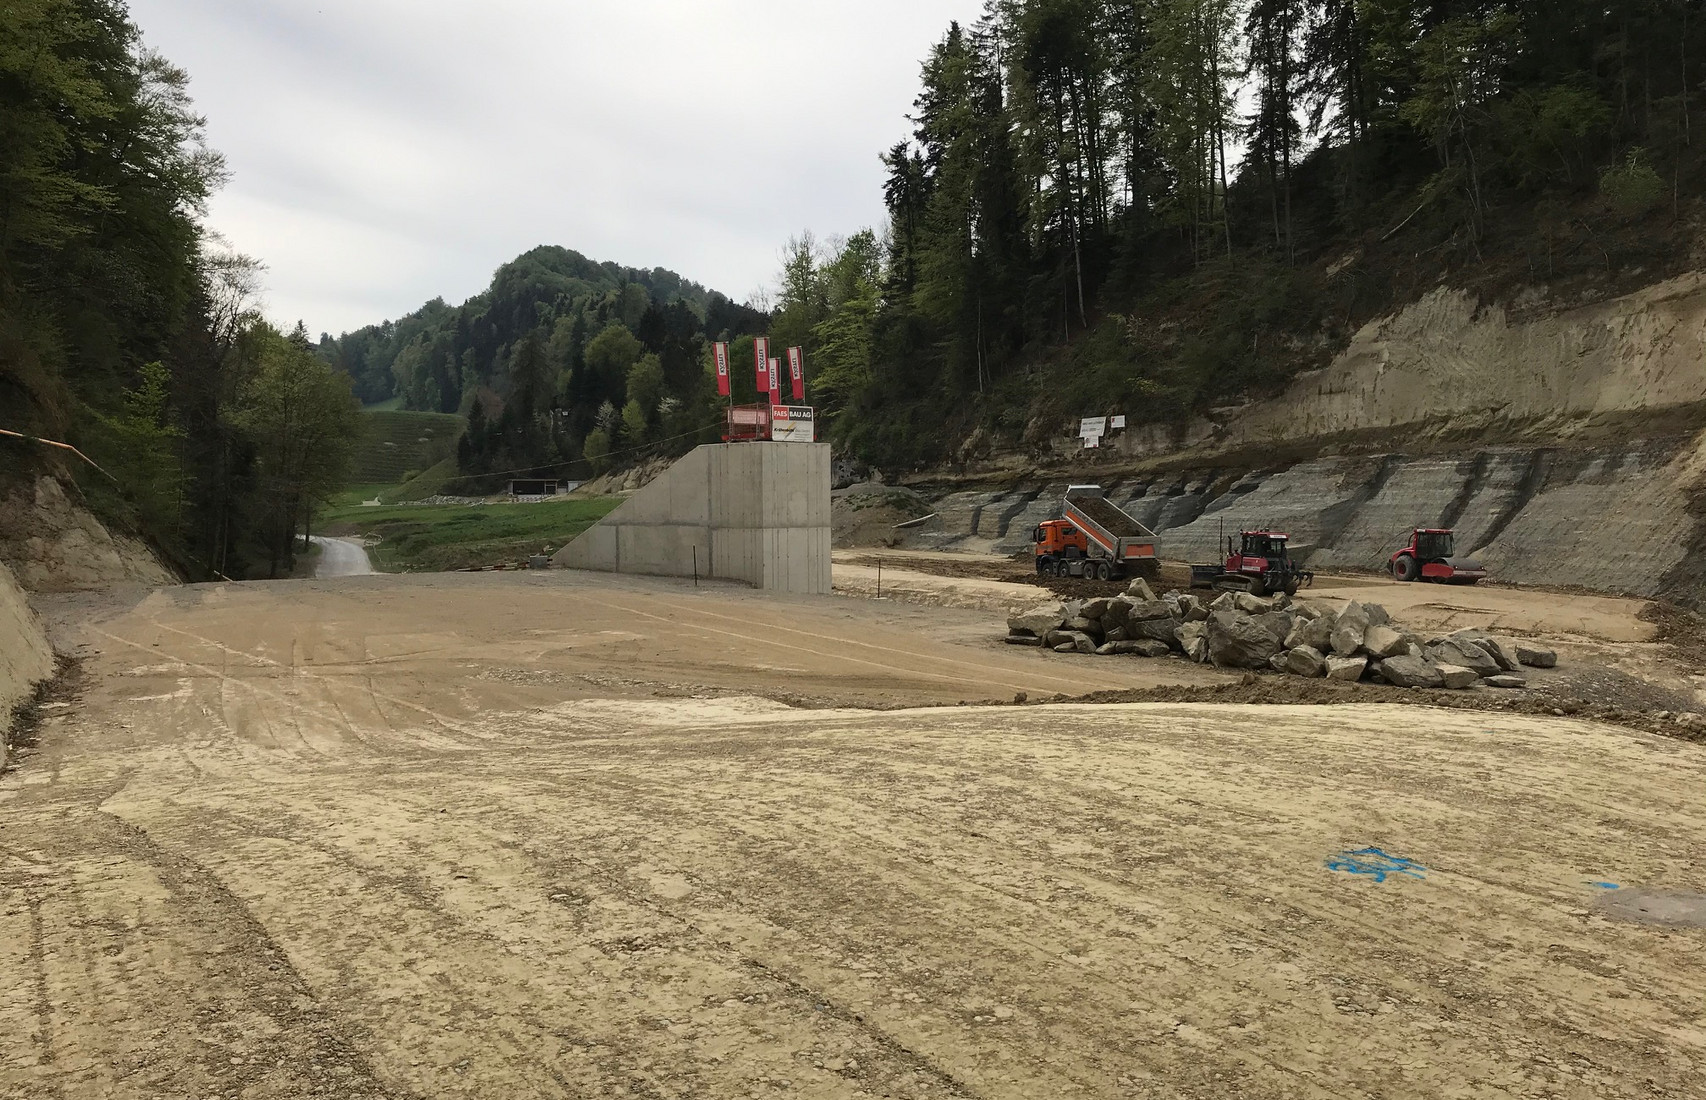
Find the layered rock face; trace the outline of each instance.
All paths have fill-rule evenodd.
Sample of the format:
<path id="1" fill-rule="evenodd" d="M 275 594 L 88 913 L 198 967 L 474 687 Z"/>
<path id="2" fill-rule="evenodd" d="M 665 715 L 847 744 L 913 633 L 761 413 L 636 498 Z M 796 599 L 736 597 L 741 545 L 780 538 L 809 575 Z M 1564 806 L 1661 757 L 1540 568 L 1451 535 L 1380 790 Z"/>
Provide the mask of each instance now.
<path id="1" fill-rule="evenodd" d="M 932 503 L 941 518 L 915 540 L 921 545 L 1012 553 L 1026 548 L 1035 523 L 1057 517 L 1067 484 L 1098 481 L 1114 501 L 1160 534 L 1164 558 L 1207 562 L 1219 556 L 1221 537 L 1254 527 L 1287 530 L 1297 557 L 1314 569 L 1383 569 L 1413 527 L 1454 528 L 1460 553 L 1477 557 L 1502 580 L 1573 585 L 1706 605 L 1706 551 L 1691 504 L 1706 480 L 1706 276 L 1698 272 L 1610 301 L 1578 306 L 1536 303 L 1480 309 L 1461 293 L 1443 290 L 1365 329 L 1330 367 L 1300 377 L 1283 397 L 1228 412 L 1221 421 L 1137 429 L 1096 453 L 1074 456 L 1072 473 L 1022 476 L 949 493 Z"/>
<path id="2" fill-rule="evenodd" d="M 1160 534 L 1166 559 L 1214 561 L 1224 536 L 1246 529 L 1277 529 L 1291 534 L 1294 555 L 1312 569 L 1382 570 L 1415 526 L 1455 528 L 1459 552 L 1479 558 L 1500 578 L 1537 583 L 1561 583 L 1646 596 L 1660 595 L 1693 542 L 1691 443 L 1671 438 L 1595 450 L 1483 449 L 1455 458 L 1382 455 L 1321 458 L 1262 472 L 1210 467 L 1168 472 L 1146 481 L 1123 480 L 1108 487 L 1110 499 Z M 1010 492 L 959 492 L 937 503 L 942 527 L 918 540 L 923 545 L 1011 553 L 1029 547 L 1031 530 L 1041 520 L 1059 517 L 1066 481 Z"/>

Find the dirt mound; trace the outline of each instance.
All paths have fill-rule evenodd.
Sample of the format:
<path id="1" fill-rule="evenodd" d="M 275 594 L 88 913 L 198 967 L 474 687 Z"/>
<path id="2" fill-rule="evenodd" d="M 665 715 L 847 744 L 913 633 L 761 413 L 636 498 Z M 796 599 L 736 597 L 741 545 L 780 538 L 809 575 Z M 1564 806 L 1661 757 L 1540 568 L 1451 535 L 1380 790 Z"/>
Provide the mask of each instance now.
<path id="1" fill-rule="evenodd" d="M 913 490 L 872 483 L 861 483 L 832 492 L 832 545 L 837 548 L 892 548 L 904 545 L 910 530 L 898 526 L 930 516 L 932 509 L 924 498 Z"/>
<path id="2" fill-rule="evenodd" d="M 1028 699 L 1028 705 L 1065 702 L 1102 704 L 1125 703 L 1229 703 L 1272 706 L 1289 705 L 1317 706 L 1387 704 L 1462 710 L 1587 718 L 1689 741 L 1706 743 L 1706 721 L 1684 710 L 1654 709 L 1655 704 L 1686 705 L 1689 701 L 1677 694 L 1666 694 L 1647 682 L 1601 669 L 1591 669 L 1526 691 L 1490 692 L 1423 691 L 1369 683 L 1346 683 L 1269 673 L 1249 672 L 1240 682 L 1203 686 L 1166 686 L 1139 690 L 1101 692 L 1069 699 L 1058 697 Z"/>
<path id="3" fill-rule="evenodd" d="M 1028 563 L 1021 574 L 1008 579 L 1018 580 L 1044 588 L 1065 599 L 1088 599 L 1117 596 L 1125 592 L 1131 580 L 1120 580 L 1103 582 L 1081 578 L 1059 578 L 1039 576 Z M 1144 577 L 1158 590 L 1167 589 L 1190 590 L 1190 569 L 1187 564 L 1165 563 L 1160 566 L 1159 575 Z"/>
<path id="4" fill-rule="evenodd" d="M 655 456 L 630 467 L 604 474 L 578 487 L 573 494 L 577 498 L 593 498 L 628 494 L 636 491 L 653 481 L 672 465 L 675 459 L 664 456 Z"/>

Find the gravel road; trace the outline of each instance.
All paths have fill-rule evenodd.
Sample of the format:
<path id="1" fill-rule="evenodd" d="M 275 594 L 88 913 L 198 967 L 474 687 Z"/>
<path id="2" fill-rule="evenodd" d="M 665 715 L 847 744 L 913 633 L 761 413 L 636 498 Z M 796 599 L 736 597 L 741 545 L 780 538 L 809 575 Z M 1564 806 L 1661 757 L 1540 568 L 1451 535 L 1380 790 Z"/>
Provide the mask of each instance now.
<path id="1" fill-rule="evenodd" d="M 322 549 L 314 567 L 314 579 L 373 575 L 375 571 L 365 548 L 358 542 L 351 539 L 314 536 L 310 540 Z"/>

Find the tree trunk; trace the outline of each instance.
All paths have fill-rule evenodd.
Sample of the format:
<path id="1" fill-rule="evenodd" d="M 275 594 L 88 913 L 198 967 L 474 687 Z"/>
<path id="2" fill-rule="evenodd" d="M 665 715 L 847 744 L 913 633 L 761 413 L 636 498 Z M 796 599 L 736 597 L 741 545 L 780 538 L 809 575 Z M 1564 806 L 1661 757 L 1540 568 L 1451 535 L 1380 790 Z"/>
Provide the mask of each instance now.
<path id="1" fill-rule="evenodd" d="M 1292 44 L 1295 31 L 1292 21 L 1293 10 L 1291 0 L 1287 0 L 1283 10 L 1280 65 L 1281 75 L 1280 98 L 1282 109 L 1280 140 L 1283 175 L 1284 235 L 1283 249 L 1288 266 L 1296 263 L 1292 229 L 1292 191 L 1291 184 L 1292 166 L 1291 151 L 1293 116 L 1292 87 Z"/>

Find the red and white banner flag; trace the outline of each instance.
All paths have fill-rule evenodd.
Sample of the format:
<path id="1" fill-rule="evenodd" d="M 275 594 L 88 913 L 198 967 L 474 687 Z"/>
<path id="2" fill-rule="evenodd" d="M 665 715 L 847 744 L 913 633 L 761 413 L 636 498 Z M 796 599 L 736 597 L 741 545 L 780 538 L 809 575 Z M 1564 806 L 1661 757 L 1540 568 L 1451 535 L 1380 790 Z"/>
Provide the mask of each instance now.
<path id="1" fill-rule="evenodd" d="M 804 390 L 803 347 L 793 347 L 788 349 L 788 356 L 792 386 L 793 399 L 797 402 L 802 402 L 804 398 Z"/>
<path id="2" fill-rule="evenodd" d="M 781 405 L 779 384 L 781 364 L 779 358 L 771 358 L 768 362 L 768 385 L 771 405 Z"/>
<path id="3" fill-rule="evenodd" d="M 729 344 L 725 342 L 716 342 L 714 346 L 714 351 L 718 390 L 719 396 L 729 396 L 731 392 L 731 385 L 729 355 Z"/>
<path id="4" fill-rule="evenodd" d="M 755 339 L 754 350 L 756 374 L 756 387 L 760 395 L 769 388 L 769 339 L 765 337 L 759 337 Z"/>

